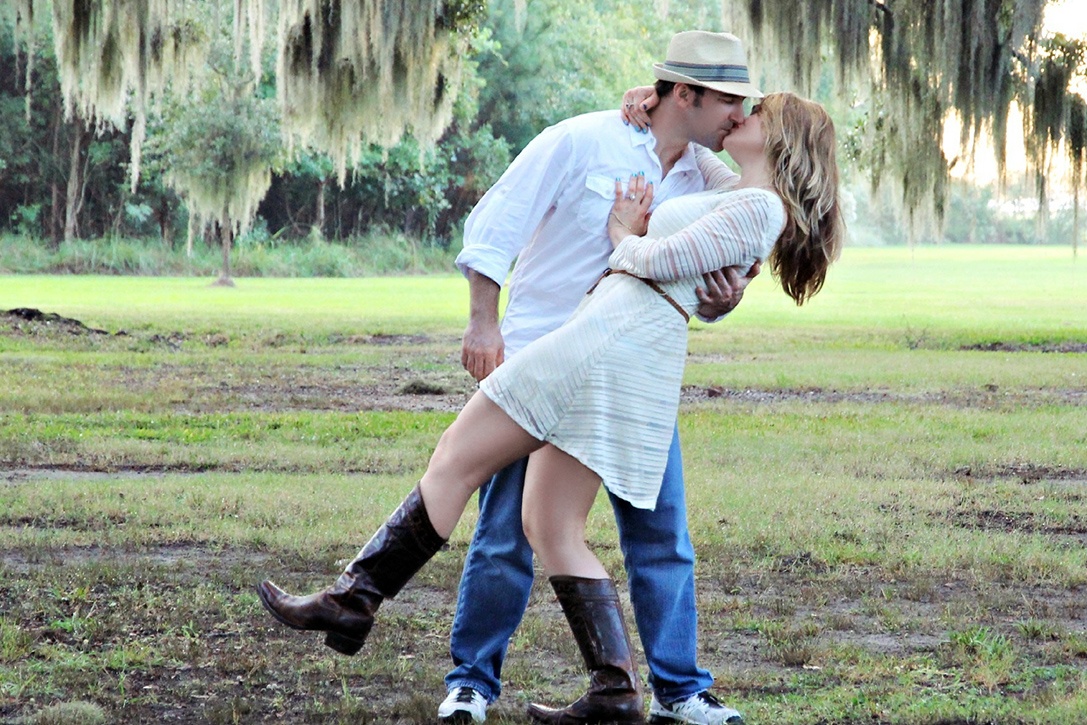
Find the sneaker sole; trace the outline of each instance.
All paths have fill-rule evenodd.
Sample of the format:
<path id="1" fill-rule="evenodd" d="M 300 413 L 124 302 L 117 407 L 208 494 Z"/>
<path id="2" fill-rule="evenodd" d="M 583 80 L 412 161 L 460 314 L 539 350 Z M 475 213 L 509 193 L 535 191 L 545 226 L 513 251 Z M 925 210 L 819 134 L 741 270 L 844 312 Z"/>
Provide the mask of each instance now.
<path id="1" fill-rule="evenodd" d="M 681 717 L 668 716 L 666 715 L 651 714 L 647 720 L 648 725 L 681 725 L 687 721 Z M 741 718 L 734 717 L 725 721 L 725 725 L 745 725 L 745 721 Z"/>

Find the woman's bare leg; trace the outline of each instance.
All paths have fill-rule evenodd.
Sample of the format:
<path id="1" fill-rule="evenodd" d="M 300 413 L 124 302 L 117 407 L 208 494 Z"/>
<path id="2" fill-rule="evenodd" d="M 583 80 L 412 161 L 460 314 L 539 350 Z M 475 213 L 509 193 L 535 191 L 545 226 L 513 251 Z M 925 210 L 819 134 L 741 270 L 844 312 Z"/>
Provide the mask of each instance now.
<path id="1" fill-rule="evenodd" d="M 600 478 L 576 459 L 548 444 L 531 455 L 526 474 L 522 513 L 525 534 L 548 576 L 573 576 L 591 579 L 607 579 L 609 574 L 589 548 L 585 539 L 586 520 L 600 486 Z"/>
<path id="2" fill-rule="evenodd" d="M 346 567 L 332 586 L 308 596 L 291 595 L 266 579 L 256 587 L 262 603 L 277 620 L 295 629 L 326 631 L 326 644 L 341 653 L 353 655 L 362 647 L 372 627 L 377 610 L 386 598 L 394 596 L 441 549 L 455 526 L 472 492 L 495 472 L 542 446 L 487 398 L 477 392 L 441 438 L 422 481 L 411 492 Z"/>
<path id="3" fill-rule="evenodd" d="M 437 533 L 447 539 L 454 529 L 471 495 L 496 472 L 543 446 L 542 442 L 531 436 L 511 419 L 505 412 L 482 393 L 477 392 L 469 401 L 453 423 L 443 434 L 431 458 L 426 472 L 420 482 L 421 493 L 432 525 Z"/>

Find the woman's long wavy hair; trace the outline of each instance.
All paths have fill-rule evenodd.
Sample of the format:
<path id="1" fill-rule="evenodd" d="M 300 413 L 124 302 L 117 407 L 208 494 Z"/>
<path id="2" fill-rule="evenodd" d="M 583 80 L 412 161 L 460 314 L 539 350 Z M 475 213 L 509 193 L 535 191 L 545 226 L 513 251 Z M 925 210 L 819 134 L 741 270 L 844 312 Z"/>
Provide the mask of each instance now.
<path id="1" fill-rule="evenodd" d="M 759 114 L 766 139 L 766 150 L 771 166 L 772 184 L 786 206 L 786 225 L 770 256 L 771 269 L 787 294 L 800 306 L 821 289 L 829 266 L 839 256 L 844 236 L 844 228 L 838 196 L 839 174 L 836 158 L 836 143 L 833 122 L 821 105 L 788 92 L 770 94 L 760 101 Z"/>

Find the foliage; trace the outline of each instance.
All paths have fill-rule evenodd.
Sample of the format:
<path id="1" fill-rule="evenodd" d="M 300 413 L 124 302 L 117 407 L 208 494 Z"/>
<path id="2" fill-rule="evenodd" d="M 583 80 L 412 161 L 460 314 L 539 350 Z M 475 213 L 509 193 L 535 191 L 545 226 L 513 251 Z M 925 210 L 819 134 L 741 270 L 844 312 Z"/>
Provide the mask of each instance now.
<path id="1" fill-rule="evenodd" d="M 206 220 L 246 228 L 268 187 L 272 166 L 281 151 L 273 101 L 255 96 L 244 84 L 232 87 L 224 78 L 218 83 L 210 84 L 192 95 L 172 100 L 164 106 L 149 152 L 159 156 L 159 166 L 165 170 L 163 179 L 184 198 L 192 213 Z"/>
<path id="2" fill-rule="evenodd" d="M 161 88 L 154 104 L 148 146 L 149 160 L 163 184 L 175 190 L 185 202 L 190 216 L 190 229 L 213 223 L 235 232 L 247 229 L 270 182 L 272 167 L 283 156 L 276 105 L 269 90 L 252 77 L 252 69 L 243 65 L 236 48 L 231 48 L 229 35 L 214 25 L 216 16 L 194 19 L 199 33 L 207 38 L 202 48 L 204 68 Z M 255 53 L 258 70 L 262 49 L 258 44 Z"/>
<path id="3" fill-rule="evenodd" d="M 485 84 L 480 92 L 480 120 L 487 123 L 518 152 L 543 128 L 575 114 L 613 107 L 624 89 L 653 82 L 651 66 L 663 57 L 670 35 L 678 30 L 695 27 L 715 31 L 722 30 L 718 4 L 704 0 L 677 5 L 663 15 L 656 4 L 601 0 L 597 2 L 569 2 L 565 0 L 496 0 L 488 5 L 487 25 L 494 41 L 480 55 L 479 73 Z"/>
<path id="4" fill-rule="evenodd" d="M 495 136 L 489 124 L 477 124 L 476 94 L 482 81 L 474 77 L 456 101 L 452 125 L 435 145 L 427 147 L 410 134 L 389 149 L 374 144 L 363 149 L 354 160 L 350 176 L 341 184 L 330 184 L 336 163 L 328 156 L 312 150 L 297 150 L 281 174 L 273 180 L 272 188 L 260 211 L 271 227 L 297 232 L 325 217 L 325 205 L 333 211 L 316 232 L 337 238 L 385 228 L 425 239 L 435 239 L 447 246 L 457 233 L 465 216 L 510 162 L 509 144 L 505 139 Z M 475 73 L 475 62 L 465 62 L 466 73 Z"/>
<path id="5" fill-rule="evenodd" d="M 446 272 L 453 268 L 453 251 L 396 233 L 373 233 L 336 242 L 308 239 L 286 242 L 270 239 L 261 226 L 238 238 L 234 255 L 234 274 L 245 277 L 354 277 L 393 274 Z M 191 257 L 182 249 L 173 249 L 156 239 L 113 238 L 62 242 L 55 249 L 47 249 L 35 243 L 32 235 L 0 234 L 0 274 L 79 274 L 168 276 L 211 275 L 220 267 L 219 251 L 203 245 L 196 247 Z"/>

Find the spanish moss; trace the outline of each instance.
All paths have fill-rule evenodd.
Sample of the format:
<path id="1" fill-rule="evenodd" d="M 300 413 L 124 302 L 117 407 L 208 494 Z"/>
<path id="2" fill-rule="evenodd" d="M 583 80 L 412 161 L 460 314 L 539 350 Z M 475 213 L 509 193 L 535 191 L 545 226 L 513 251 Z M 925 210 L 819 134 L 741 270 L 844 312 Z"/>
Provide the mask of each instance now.
<path id="1" fill-rule="evenodd" d="M 163 141 L 172 149 L 172 165 L 166 170 L 165 180 L 185 201 L 190 213 L 190 235 L 194 230 L 216 224 L 234 234 L 245 231 L 255 214 L 257 206 L 264 197 L 271 181 L 271 166 L 281 143 L 277 129 L 275 103 L 270 99 L 260 99 L 250 92 L 247 83 L 232 83 L 220 78 L 216 82 L 219 87 L 214 105 L 201 98 L 175 99 L 169 121 L 162 130 Z M 182 104 L 189 106 L 182 113 L 176 106 Z"/>
<path id="2" fill-rule="evenodd" d="M 235 63 L 240 65 L 246 41 L 248 41 L 250 70 L 255 81 L 259 81 L 262 75 L 262 53 L 266 32 L 266 19 L 267 13 L 264 0 L 234 0 L 234 41 Z"/>
<path id="3" fill-rule="evenodd" d="M 15 0 L 15 48 L 24 45 L 26 49 L 27 64 L 25 74 L 25 83 L 26 101 L 25 110 L 27 121 L 31 120 L 32 94 L 32 80 L 36 50 L 35 34 L 33 33 L 35 18 L 34 0 Z"/>
<path id="4" fill-rule="evenodd" d="M 278 95 L 285 129 L 291 141 L 320 147 L 331 155 L 342 183 L 348 163 L 366 144 L 394 145 L 408 129 L 424 147 L 433 144 L 449 123 L 460 76 L 460 59 L 464 38 L 456 33 L 478 9 L 463 0 L 410 0 L 366 0 L 357 3 L 340 0 L 283 0 L 280 11 L 278 68 Z"/>
<path id="5" fill-rule="evenodd" d="M 168 81 L 183 82 L 193 70 L 203 67 L 204 40 L 197 24 L 175 10 L 172 0 L 53 0 L 53 21 L 58 70 L 67 116 L 89 124 L 107 123 L 124 128 L 130 112 L 134 118 L 132 133 L 132 185 L 136 184 L 139 174 L 142 143 L 145 137 L 147 104 L 150 95 Z"/>
<path id="6" fill-rule="evenodd" d="M 1028 157 L 1041 194 L 1045 193 L 1047 172 L 1054 155 L 1066 149 L 1075 158 L 1083 153 L 1083 118 L 1070 113 L 1075 95 L 1069 90 L 1074 60 L 1069 42 L 1041 35 L 1041 23 L 1046 0 L 810 0 L 801 4 L 787 0 L 747 0 L 736 20 L 750 24 L 756 49 L 773 48 L 789 58 L 790 81 L 810 90 L 821 67 L 818 59 L 832 56 L 840 91 L 852 98 L 868 98 L 867 143 L 873 154 L 873 183 L 897 182 L 902 202 L 912 219 L 942 219 L 950 164 L 943 151 L 944 123 L 953 116 L 962 122 L 961 157 L 969 158 L 981 138 L 992 138 L 1000 175 L 1004 179 L 1009 115 L 1013 103 L 1024 109 Z M 1082 161 L 1071 179 L 1076 190 L 1083 178 Z"/>

